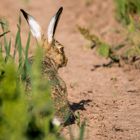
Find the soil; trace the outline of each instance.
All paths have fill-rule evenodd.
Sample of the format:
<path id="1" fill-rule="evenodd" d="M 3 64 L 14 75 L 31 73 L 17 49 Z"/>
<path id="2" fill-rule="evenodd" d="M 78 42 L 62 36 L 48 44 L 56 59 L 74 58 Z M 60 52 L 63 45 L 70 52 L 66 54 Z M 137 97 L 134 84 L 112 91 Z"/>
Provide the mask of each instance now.
<path id="1" fill-rule="evenodd" d="M 140 77 L 139 70 L 127 67 L 101 67 L 97 69 L 93 69 L 95 65 L 107 63 L 105 62 L 109 61 L 96 54 L 94 50 L 91 50 L 84 47 L 87 43 L 87 42 L 80 34 L 77 29 L 77 25 L 88 27 L 91 31 L 99 36 L 104 40 L 112 45 L 118 44 L 125 37 L 116 30 L 122 31 L 122 26 L 115 20 L 115 6 L 113 0 L 108 0 L 104 1 L 100 0 L 93 0 L 92 4 L 86 6 L 86 0 L 39 0 L 30 0 L 29 3 L 22 0 L 1 0 L 0 7 L 0 17 L 5 17 L 9 22 L 11 32 L 13 37 L 15 36 L 17 28 L 17 24 L 19 13 L 19 9 L 22 8 L 26 10 L 36 18 L 42 26 L 45 33 L 49 21 L 51 17 L 57 10 L 61 6 L 65 7 L 57 30 L 56 37 L 65 47 L 66 54 L 69 60 L 67 66 L 59 71 L 61 76 L 67 84 L 68 94 L 68 98 L 71 103 L 80 114 L 81 122 L 86 118 L 85 140 L 140 140 Z M 70 128 L 76 138 L 79 134 L 79 130 L 77 124 L 73 124 L 62 129 L 62 135 L 70 140 L 69 131 Z M 26 21 L 22 18 L 22 39 L 24 43 L 27 39 L 27 35 L 29 30 Z M 31 54 L 34 47 L 34 44 L 31 51 Z M 33 37 L 32 40 L 34 42 Z"/>

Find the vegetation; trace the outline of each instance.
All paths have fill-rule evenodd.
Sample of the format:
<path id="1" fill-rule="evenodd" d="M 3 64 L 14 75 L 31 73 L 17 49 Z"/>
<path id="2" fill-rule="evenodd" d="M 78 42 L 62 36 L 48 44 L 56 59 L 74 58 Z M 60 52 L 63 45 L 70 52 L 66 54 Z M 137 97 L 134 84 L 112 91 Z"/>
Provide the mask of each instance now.
<path id="1" fill-rule="evenodd" d="M 124 40 L 118 44 L 114 46 L 108 45 L 110 44 L 104 41 L 94 34 L 91 34 L 89 30 L 89 29 L 78 26 L 78 29 L 80 33 L 85 39 L 89 41 L 89 43 L 88 48 L 92 49 L 95 48 L 99 54 L 100 55 L 104 57 L 112 59 L 110 64 L 111 64 L 115 62 L 119 63 L 123 60 L 127 62 L 127 63 L 132 62 L 132 63 L 138 60 L 137 58 L 139 58 L 140 54 L 140 39 L 139 41 L 140 35 L 140 21 L 139 17 L 140 13 L 140 1 L 138 0 L 115 0 L 116 8 L 116 12 L 117 18 L 119 22 L 124 23 L 122 24 L 126 26 L 122 26 L 125 27 L 122 34 L 125 36 Z M 119 51 L 124 48 L 125 48 L 124 51 Z"/>
<path id="2" fill-rule="evenodd" d="M 140 13 L 140 1 L 138 0 L 115 0 L 116 5 L 116 9 L 117 19 L 122 23 L 124 23 L 125 27 L 126 27 L 124 32 L 124 36 L 126 36 L 125 40 L 127 40 L 127 44 L 129 47 L 126 51 L 124 55 L 128 57 L 135 57 L 140 56 L 140 40 L 139 42 L 140 34 L 140 17 L 139 19 Z"/>
<path id="3" fill-rule="evenodd" d="M 53 102 L 51 99 L 51 95 L 50 86 L 48 80 L 42 78 L 41 71 L 40 67 L 43 54 L 42 49 L 38 46 L 35 55 L 35 61 L 32 66 L 29 65 L 28 60 L 28 50 L 30 46 L 30 32 L 25 47 L 23 47 L 20 35 L 21 27 L 21 20 L 19 17 L 19 22 L 17 26 L 18 28 L 15 40 L 15 44 L 16 45 L 12 46 L 11 39 L 8 39 L 7 34 L 9 32 L 8 25 L 5 20 L 1 20 L 0 23 L 3 32 L 0 37 L 0 96 L 0 140 L 41 140 L 63 140 L 59 133 L 60 128 L 52 125 L 51 121 L 54 115 Z M 32 89 L 29 94 L 25 89 L 26 84 L 25 79 L 28 75 L 31 77 Z M 85 127 L 85 123 L 81 123 L 80 127 L 80 131 L 79 138 L 75 139 L 73 136 L 72 140 L 83 140 L 83 136 Z M 27 68 L 26 70 L 24 69 L 25 65 Z M 43 84 L 41 81 L 43 80 Z M 14 52 L 13 49 L 14 46 Z"/>
<path id="4" fill-rule="evenodd" d="M 84 38 L 90 42 L 88 46 L 87 47 L 91 49 L 94 49 L 92 48 L 96 47 L 96 49 L 99 55 L 100 55 L 106 58 L 110 58 L 113 62 L 118 62 L 118 55 L 117 57 L 114 53 L 114 49 L 107 43 L 103 41 L 97 36 L 95 34 L 91 34 L 89 30 L 85 28 L 78 26 L 78 29 L 81 34 Z"/>
<path id="5" fill-rule="evenodd" d="M 60 139 L 60 137 L 57 133 L 57 128 L 51 128 L 51 123 L 50 123 L 54 113 L 53 106 L 50 96 L 50 90 L 48 81 L 44 79 L 42 83 L 40 82 L 42 78 L 40 70 L 40 64 L 42 53 L 39 47 L 37 50 L 35 62 L 32 67 L 27 73 L 24 69 L 24 65 L 28 65 L 27 61 L 28 55 L 28 50 L 30 42 L 30 34 L 27 41 L 25 50 L 23 49 L 20 36 L 20 28 L 21 20 L 19 20 L 18 29 L 15 41 L 14 51 L 11 55 L 11 40 L 8 41 L 6 35 L 3 35 L 4 45 L 1 42 L 1 48 L 6 54 L 0 53 L 0 110 L 1 117 L 0 122 L 0 139 L 4 140 L 11 139 L 17 140 L 20 139 L 48 139 L 52 140 L 56 139 Z M 32 90 L 30 94 L 27 94 L 25 90 L 24 77 L 28 74 L 26 73 L 30 74 L 32 81 Z M 7 29 L 5 28 L 6 24 L 2 24 L 3 32 Z M 15 63 L 18 57 L 18 65 Z M 32 73 L 28 72 L 32 71 Z"/>
<path id="6" fill-rule="evenodd" d="M 30 32 L 25 46 L 22 45 L 21 36 L 20 38 L 21 30 L 21 20 L 19 17 L 19 22 L 17 26 L 18 29 L 17 32 L 14 45 L 8 37 L 9 36 L 8 21 L 1 19 L 0 21 L 1 29 L 2 33 L 0 33 L 0 140 L 36 140 L 43 140 L 47 139 L 52 140 L 63 140 L 59 133 L 61 128 L 55 127 L 57 126 L 52 126 L 51 121 L 54 115 L 53 102 L 50 97 L 51 95 L 50 86 L 48 80 L 43 78 L 41 74 L 40 63 L 41 65 L 42 55 L 43 53 L 41 48 L 37 46 L 35 57 L 35 62 L 31 67 L 28 62 L 28 52 L 30 45 Z M 120 56 L 124 57 L 128 59 L 131 58 L 134 60 L 140 56 L 140 21 L 139 17 L 140 13 L 140 0 L 115 0 L 116 8 L 116 13 L 118 21 L 125 25 L 124 36 L 126 36 L 124 42 L 126 43 L 121 43 L 115 46 L 111 46 L 111 45 L 100 38 L 96 35 L 91 33 L 89 29 L 78 26 L 79 31 L 85 39 L 89 41 L 88 48 L 93 49 L 95 48 L 98 54 L 106 58 L 110 58 L 112 62 L 120 62 Z M 84 140 L 85 121 L 83 124 L 78 115 L 77 121 L 79 128 L 79 137 L 75 139 L 70 129 L 70 140 Z M 27 76 L 31 76 L 32 89 L 29 94 L 25 89 L 26 84 L 25 80 Z M 125 47 L 127 48 L 121 55 L 116 52 Z M 88 6 L 94 1 L 92 0 L 85 0 L 85 4 Z M 25 0 L 25 2 L 29 2 L 29 0 Z M 23 68 L 26 66 L 26 70 Z M 41 81 L 43 80 L 43 84 Z"/>
<path id="7" fill-rule="evenodd" d="M 127 25 L 131 24 L 132 20 L 132 18 L 135 18 L 139 13 L 140 15 L 140 1 L 138 0 L 115 0 L 116 6 L 117 19 L 123 23 Z"/>

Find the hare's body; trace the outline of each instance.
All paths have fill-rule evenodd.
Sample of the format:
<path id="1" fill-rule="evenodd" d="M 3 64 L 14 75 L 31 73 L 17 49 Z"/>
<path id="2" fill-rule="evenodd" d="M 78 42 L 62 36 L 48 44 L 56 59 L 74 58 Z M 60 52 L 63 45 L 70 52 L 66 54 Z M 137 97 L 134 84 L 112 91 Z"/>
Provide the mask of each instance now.
<path id="1" fill-rule="evenodd" d="M 43 78 L 44 78 L 48 79 L 51 87 L 51 93 L 52 91 L 51 97 L 52 97 L 55 109 L 55 117 L 53 122 L 57 124 L 64 124 L 68 123 L 69 119 L 72 118 L 73 118 L 73 114 L 70 108 L 69 103 L 67 99 L 67 90 L 65 82 L 59 77 L 58 73 L 58 69 L 61 67 L 66 66 L 67 62 L 67 57 L 66 57 L 64 52 L 64 48 L 59 42 L 54 39 L 54 35 L 57 24 L 63 8 L 61 7 L 55 15 L 56 16 L 53 16 L 51 20 L 48 28 L 47 39 L 41 34 L 41 29 L 39 25 L 34 18 L 23 10 L 21 10 L 29 25 L 31 31 L 34 37 L 36 38 L 39 45 L 40 46 L 44 48 L 44 55 L 41 67 L 42 67 L 42 72 Z M 29 62 L 31 65 L 34 61 L 34 57 L 30 57 L 32 58 L 29 58 Z M 30 79 L 31 78 L 27 79 L 27 90 L 30 86 Z"/>
<path id="2" fill-rule="evenodd" d="M 55 118 L 61 122 L 61 124 L 64 124 L 68 122 L 70 120 L 67 120 L 73 117 L 73 116 L 72 112 L 70 108 L 69 103 L 67 99 L 67 88 L 65 83 L 61 77 L 59 76 L 58 71 L 54 63 L 51 59 L 46 56 L 46 57 L 43 58 L 41 70 L 42 72 L 43 78 L 47 78 L 45 79 L 49 80 L 51 91 L 51 96 L 54 104 L 55 112 Z M 29 60 L 29 64 L 30 62 L 31 66 L 34 61 L 34 57 L 30 57 Z M 29 90 L 30 86 L 30 83 L 28 78 L 28 82 L 27 85 L 29 88 L 27 87 Z"/>

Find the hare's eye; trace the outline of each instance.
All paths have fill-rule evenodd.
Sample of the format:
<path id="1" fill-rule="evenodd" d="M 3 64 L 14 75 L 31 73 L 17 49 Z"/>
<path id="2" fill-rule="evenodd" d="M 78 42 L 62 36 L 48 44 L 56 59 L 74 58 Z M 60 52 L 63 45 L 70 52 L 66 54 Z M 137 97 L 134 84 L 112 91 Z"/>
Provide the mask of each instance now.
<path id="1" fill-rule="evenodd" d="M 60 47 L 59 50 L 62 54 L 64 52 L 64 48 L 62 47 Z"/>

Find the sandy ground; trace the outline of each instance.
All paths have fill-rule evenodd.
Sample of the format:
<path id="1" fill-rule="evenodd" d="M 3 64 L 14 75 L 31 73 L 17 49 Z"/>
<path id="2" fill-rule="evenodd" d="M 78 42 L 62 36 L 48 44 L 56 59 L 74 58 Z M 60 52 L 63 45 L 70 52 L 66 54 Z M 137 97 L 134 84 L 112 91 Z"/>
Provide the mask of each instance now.
<path id="1" fill-rule="evenodd" d="M 121 30 L 121 26 L 117 23 L 114 17 L 114 7 L 113 0 L 108 0 L 104 1 L 100 0 L 93 0 L 92 5 L 86 7 L 84 0 L 58 0 L 30 0 L 30 3 L 26 3 L 21 0 L 1 0 L 0 7 L 0 17 L 5 17 L 9 22 L 13 38 L 16 32 L 16 26 L 20 8 L 24 8 L 29 12 L 39 21 L 43 28 L 45 33 L 47 28 L 48 22 L 50 18 L 56 11 L 61 5 L 65 8 L 59 24 L 57 31 L 56 37 L 65 47 L 66 54 L 69 60 L 67 67 L 61 69 L 60 72 L 61 77 L 65 80 L 68 90 L 68 98 L 71 103 L 77 103 L 78 106 L 80 106 L 80 102 L 84 103 L 85 110 L 76 110 L 80 112 L 81 120 L 87 119 L 85 135 L 85 140 L 140 140 L 140 77 L 139 70 L 116 67 L 106 68 L 99 68 L 95 70 L 93 69 L 95 64 L 103 64 L 106 60 L 98 56 L 94 51 L 83 48 L 83 46 L 87 43 L 79 33 L 76 26 L 79 25 L 87 27 L 91 29 L 91 31 L 95 33 L 101 37 L 106 41 L 113 45 L 121 41 L 123 37 L 114 30 Z M 76 124 L 72 125 L 63 129 L 62 134 L 69 140 L 69 127 L 72 129 L 73 133 L 77 136 L 79 132 Z M 28 27 L 25 21 L 23 19 L 22 26 L 22 39 L 24 43 L 27 39 Z"/>

